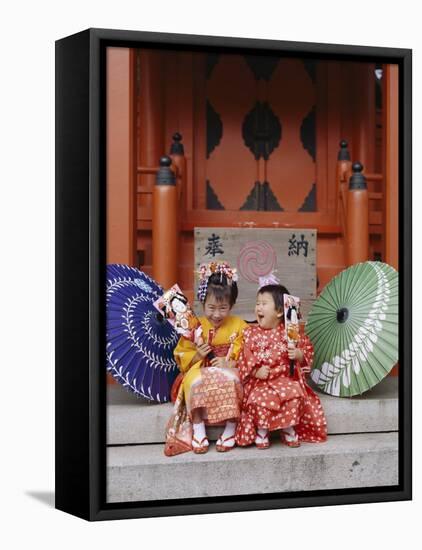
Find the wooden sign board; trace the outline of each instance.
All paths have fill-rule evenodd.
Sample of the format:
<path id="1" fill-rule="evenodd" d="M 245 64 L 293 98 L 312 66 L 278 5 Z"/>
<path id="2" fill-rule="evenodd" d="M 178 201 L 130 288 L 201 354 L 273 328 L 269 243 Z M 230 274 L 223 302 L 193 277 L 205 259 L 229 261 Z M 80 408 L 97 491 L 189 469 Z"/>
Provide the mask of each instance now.
<path id="1" fill-rule="evenodd" d="M 301 299 L 303 317 L 306 321 L 308 311 L 316 297 L 316 243 L 317 231 L 313 229 L 290 228 L 286 229 L 276 228 L 272 229 L 244 228 L 198 228 L 194 228 L 195 270 L 202 263 L 225 260 L 232 266 L 237 268 L 239 276 L 239 296 L 232 313 L 250 321 L 255 319 L 254 310 L 259 277 L 266 275 L 273 270 L 280 281 L 291 293 Z M 194 307 L 198 314 L 202 313 L 200 303 L 196 299 Z M 195 297 L 199 278 L 195 277 Z"/>

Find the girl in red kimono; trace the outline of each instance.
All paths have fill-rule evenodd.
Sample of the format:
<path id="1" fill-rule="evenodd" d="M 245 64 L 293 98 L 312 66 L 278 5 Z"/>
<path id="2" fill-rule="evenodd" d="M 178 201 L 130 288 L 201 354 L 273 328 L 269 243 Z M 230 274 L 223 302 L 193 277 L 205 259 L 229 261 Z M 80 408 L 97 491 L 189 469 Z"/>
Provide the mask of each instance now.
<path id="1" fill-rule="evenodd" d="M 236 443 L 242 447 L 254 443 L 258 448 L 263 449 L 270 447 L 269 432 L 280 429 L 282 443 L 292 447 L 300 446 L 300 441 L 313 442 L 321 442 L 327 439 L 326 419 L 319 398 L 306 383 L 304 374 L 310 372 L 313 356 L 313 348 L 308 336 L 301 336 L 297 347 L 288 346 L 283 319 L 284 294 L 289 294 L 286 288 L 279 284 L 276 278 L 271 273 L 270 277 L 260 279 L 261 286 L 258 291 L 255 311 L 258 324 L 247 327 L 243 332 L 244 344 L 239 358 L 238 367 L 240 376 L 244 389 L 241 417 L 236 430 Z M 289 376 L 290 360 L 295 360 L 294 377 Z"/>

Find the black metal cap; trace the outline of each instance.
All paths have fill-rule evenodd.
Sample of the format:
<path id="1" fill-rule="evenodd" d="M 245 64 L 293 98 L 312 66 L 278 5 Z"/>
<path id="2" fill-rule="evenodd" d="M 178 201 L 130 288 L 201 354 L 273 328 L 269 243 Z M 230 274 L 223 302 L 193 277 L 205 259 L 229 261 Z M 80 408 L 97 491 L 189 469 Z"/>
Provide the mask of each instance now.
<path id="1" fill-rule="evenodd" d="M 346 322 L 349 316 L 349 310 L 346 308 L 344 307 L 337 310 L 336 315 L 337 320 L 339 323 L 343 323 Z"/>
<path id="2" fill-rule="evenodd" d="M 173 142 L 170 149 L 170 154 L 184 155 L 184 147 L 182 143 L 181 144 L 182 136 L 180 133 L 177 132 L 172 136 Z"/>
<path id="3" fill-rule="evenodd" d="M 156 185 L 176 185 L 176 180 L 175 175 L 170 168 L 172 162 L 170 157 L 166 156 L 160 157 L 160 167 L 157 174 L 156 181 Z"/>
<path id="4" fill-rule="evenodd" d="M 349 181 L 349 190 L 367 189 L 367 185 L 365 176 L 361 173 L 363 169 L 363 165 L 359 162 L 355 162 L 352 166 L 353 173 Z"/>
<path id="5" fill-rule="evenodd" d="M 350 154 L 348 150 L 348 145 L 347 141 L 343 140 L 340 143 L 340 149 L 338 155 L 338 160 L 341 161 L 350 161 Z"/>

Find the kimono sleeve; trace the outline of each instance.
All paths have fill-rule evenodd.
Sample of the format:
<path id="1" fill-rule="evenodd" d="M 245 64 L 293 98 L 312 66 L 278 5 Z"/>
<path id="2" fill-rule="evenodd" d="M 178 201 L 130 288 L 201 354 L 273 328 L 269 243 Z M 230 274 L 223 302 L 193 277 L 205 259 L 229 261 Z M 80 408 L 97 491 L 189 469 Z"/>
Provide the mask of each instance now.
<path id="1" fill-rule="evenodd" d="M 310 372 L 313 363 L 314 351 L 313 346 L 308 336 L 303 335 L 298 343 L 297 348 L 303 352 L 303 360 L 300 365 L 302 372 L 306 373 Z"/>
<path id="2" fill-rule="evenodd" d="M 192 342 L 182 336 L 179 341 L 174 350 L 174 356 L 180 371 L 185 374 L 189 369 L 191 365 L 192 360 L 196 353 L 196 348 Z"/>
<path id="3" fill-rule="evenodd" d="M 251 334 L 249 330 L 245 330 L 243 333 L 243 346 L 240 352 L 239 359 L 237 366 L 242 383 L 246 383 L 248 380 L 254 376 L 255 372 L 259 365 L 259 362 L 255 356 L 252 350 L 252 339 Z"/>

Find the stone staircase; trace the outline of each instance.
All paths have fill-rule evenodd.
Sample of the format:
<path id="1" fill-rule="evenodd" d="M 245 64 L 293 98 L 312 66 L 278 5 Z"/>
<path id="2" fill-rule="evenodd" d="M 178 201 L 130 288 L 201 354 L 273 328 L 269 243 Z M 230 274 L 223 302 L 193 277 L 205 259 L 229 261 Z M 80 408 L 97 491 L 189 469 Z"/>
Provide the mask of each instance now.
<path id="1" fill-rule="evenodd" d="M 213 443 L 207 455 L 188 453 L 169 458 L 163 454 L 164 428 L 172 410 L 172 404 L 155 405 L 140 400 L 116 385 L 107 387 L 107 501 L 111 503 L 151 500 L 266 493 L 397 485 L 398 481 L 398 383 L 397 377 L 388 377 L 371 391 L 360 397 L 345 399 L 319 394 L 327 417 L 329 438 L 325 444 L 302 444 L 298 449 L 288 448 L 280 444 L 274 433 L 272 448 L 264 451 L 252 447 L 235 449 L 228 453 L 216 453 Z M 214 442 L 222 428 L 213 428 L 208 431 L 209 439 Z"/>

